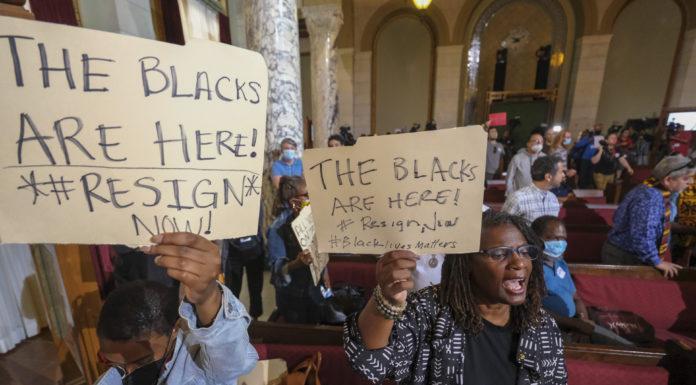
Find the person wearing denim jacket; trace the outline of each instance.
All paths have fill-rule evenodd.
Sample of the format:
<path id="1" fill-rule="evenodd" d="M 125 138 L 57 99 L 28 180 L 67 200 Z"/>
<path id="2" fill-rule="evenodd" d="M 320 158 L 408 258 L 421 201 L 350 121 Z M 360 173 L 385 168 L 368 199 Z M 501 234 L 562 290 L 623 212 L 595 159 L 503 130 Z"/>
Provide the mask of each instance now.
<path id="1" fill-rule="evenodd" d="M 284 176 L 280 181 L 276 207 L 276 217 L 267 234 L 269 253 L 269 264 L 271 271 L 271 281 L 276 290 L 276 303 L 279 315 L 283 317 L 284 321 L 290 323 L 317 324 L 317 323 L 342 324 L 345 320 L 345 315 L 334 307 L 325 297 L 330 297 L 330 284 L 327 270 L 325 268 L 318 284 L 314 282 L 309 265 L 313 263 L 313 258 L 309 250 L 303 250 L 297 240 L 291 225 L 293 221 L 303 208 L 309 204 L 309 198 L 306 187 L 306 182 L 302 177 L 294 176 Z"/>
<path id="2" fill-rule="evenodd" d="M 100 359 L 111 366 L 98 381 L 97 385 L 163 384 L 202 385 L 235 385 L 238 377 L 251 371 L 258 361 L 258 354 L 249 341 L 247 330 L 250 318 L 241 302 L 223 285 L 216 281 L 220 268 L 220 256 L 215 244 L 197 235 L 188 233 L 171 233 L 153 237 L 155 245 L 142 248 L 145 253 L 157 256 L 155 262 L 166 269 L 168 274 L 181 282 L 185 297 L 181 302 L 174 291 L 154 282 L 138 281 L 120 287 L 109 295 L 101 311 L 97 332 L 100 339 Z"/>

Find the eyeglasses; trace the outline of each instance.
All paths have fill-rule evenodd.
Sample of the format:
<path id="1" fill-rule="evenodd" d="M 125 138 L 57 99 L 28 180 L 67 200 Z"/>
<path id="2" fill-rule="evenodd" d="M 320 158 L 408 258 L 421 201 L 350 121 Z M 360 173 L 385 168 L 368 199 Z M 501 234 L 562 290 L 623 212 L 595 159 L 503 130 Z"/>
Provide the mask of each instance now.
<path id="1" fill-rule="evenodd" d="M 176 344 L 176 337 L 178 333 L 179 318 L 177 320 L 174 327 L 167 340 L 164 356 L 157 361 L 152 354 L 132 363 L 138 366 L 134 370 L 128 371 L 126 364 L 112 362 L 105 358 L 101 352 L 96 353 L 100 362 L 105 365 L 114 368 L 120 375 L 124 383 L 146 383 L 157 384 L 164 371 L 166 362 L 170 360 L 173 355 Z"/>
<path id="2" fill-rule="evenodd" d="M 485 250 L 481 250 L 480 253 L 484 254 L 494 261 L 499 262 L 507 261 L 512 257 L 513 253 L 515 253 L 520 256 L 529 260 L 534 260 L 539 256 L 540 252 L 539 248 L 533 245 L 528 244 L 522 245 L 516 248 L 505 246 L 493 248 Z"/>

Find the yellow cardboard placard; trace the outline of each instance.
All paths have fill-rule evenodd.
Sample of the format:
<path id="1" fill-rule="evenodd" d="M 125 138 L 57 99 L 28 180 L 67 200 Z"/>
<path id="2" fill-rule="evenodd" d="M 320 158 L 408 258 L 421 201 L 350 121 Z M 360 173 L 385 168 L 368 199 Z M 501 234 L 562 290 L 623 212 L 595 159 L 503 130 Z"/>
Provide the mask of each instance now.
<path id="1" fill-rule="evenodd" d="M 0 17 L 0 181 L 0 242 L 53 243 L 144 244 L 152 234 L 175 231 L 191 231 L 213 239 L 246 236 L 257 232 L 263 163 L 268 80 L 265 62 L 260 54 L 224 44 L 193 40 L 182 46 L 104 32 L 55 24 Z"/>
<path id="2" fill-rule="evenodd" d="M 420 253 L 449 253 L 478 251 L 480 240 L 481 212 L 485 171 L 486 134 L 480 126 L 385 136 L 361 137 L 355 146 L 305 150 L 303 160 L 320 252 L 335 252 L 377 254 L 396 249 L 405 249 Z"/>

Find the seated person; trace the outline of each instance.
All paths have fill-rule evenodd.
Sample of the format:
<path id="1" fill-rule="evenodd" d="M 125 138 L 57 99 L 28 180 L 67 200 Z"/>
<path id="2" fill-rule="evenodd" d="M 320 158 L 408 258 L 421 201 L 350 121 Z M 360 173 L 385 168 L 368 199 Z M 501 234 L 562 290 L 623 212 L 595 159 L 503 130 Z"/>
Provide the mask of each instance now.
<path id="1" fill-rule="evenodd" d="M 544 289 L 543 272 L 539 256 L 542 245 L 525 220 L 520 217 L 501 212 L 483 214 L 480 251 L 467 254 L 447 254 L 442 270 L 442 283 L 413 293 L 407 293 L 414 285 L 412 273 L 416 266 L 418 257 L 410 251 L 390 251 L 377 262 L 376 271 L 377 285 L 368 303 L 360 313 L 351 315 L 344 328 L 344 349 L 353 368 L 375 384 L 387 378 L 405 384 L 485 384 L 508 385 L 537 383 L 542 384 L 567 384 L 567 374 L 560 331 L 551 317 L 540 307 Z"/>
<path id="2" fill-rule="evenodd" d="M 309 199 L 304 178 L 294 176 L 281 178 L 276 205 L 276 218 L 268 230 L 267 236 L 269 248 L 269 262 L 272 276 L 271 280 L 276 289 L 276 302 L 279 313 L 287 323 L 315 324 L 319 323 L 340 324 L 345 321 L 345 315 L 333 307 L 326 297 L 330 296 L 330 290 L 326 268 L 318 286 L 314 283 L 309 265 L 313 263 L 313 259 L 308 250 L 302 250 L 297 240 L 291 225 L 303 207 L 309 205 Z"/>
<path id="3" fill-rule="evenodd" d="M 557 216 L 561 207 L 557 197 L 550 190 L 554 188 L 559 187 L 565 179 L 565 165 L 561 158 L 554 156 L 542 157 L 535 160 L 531 168 L 531 174 L 532 180 L 531 184 L 516 191 L 508 195 L 504 204 L 501 210 L 513 215 L 519 215 L 531 222 L 540 216 L 549 215 Z"/>
<path id="4" fill-rule="evenodd" d="M 536 219 L 532 224 L 532 228 L 544 243 L 543 262 L 544 278 L 546 285 L 547 293 L 542 302 L 545 309 L 556 315 L 568 318 L 577 317 L 585 321 L 589 321 L 587 308 L 582 300 L 577 294 L 568 266 L 563 258 L 567 245 L 567 234 L 565 226 L 558 217 L 550 216 L 543 216 Z"/>
<path id="5" fill-rule="evenodd" d="M 140 250 L 153 256 L 156 264 L 166 270 L 168 275 L 180 282 L 184 298 L 180 302 L 176 291 L 156 282 L 138 281 L 123 285 L 109 295 L 102 308 L 97 327 L 100 344 L 100 360 L 110 367 L 98 381 L 97 385 L 146 384 L 236 384 L 236 378 L 252 370 L 258 359 L 257 351 L 250 345 L 247 330 L 250 319 L 243 306 L 226 287 L 217 282 L 221 260 L 217 246 L 204 238 L 190 233 L 166 233 L 152 237 L 153 246 L 145 246 Z"/>
<path id="6" fill-rule="evenodd" d="M 543 262 L 544 278 L 547 292 L 542 301 L 542 306 L 552 314 L 563 330 L 578 331 L 589 336 L 592 343 L 630 346 L 634 344 L 611 331 L 595 324 L 589 317 L 589 313 L 585 304 L 578 295 L 568 266 L 563 258 L 567 245 L 567 232 L 564 224 L 559 218 L 552 216 L 543 216 L 536 219 L 532 224 L 532 228 L 544 243 Z"/>

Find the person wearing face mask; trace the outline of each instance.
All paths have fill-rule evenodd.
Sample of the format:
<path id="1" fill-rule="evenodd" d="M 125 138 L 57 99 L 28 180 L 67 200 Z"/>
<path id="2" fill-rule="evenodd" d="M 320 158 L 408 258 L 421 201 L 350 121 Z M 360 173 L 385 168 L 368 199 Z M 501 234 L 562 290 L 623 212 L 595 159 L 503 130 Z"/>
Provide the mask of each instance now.
<path id="1" fill-rule="evenodd" d="M 331 295 L 331 289 L 328 274 L 326 268 L 320 283 L 315 286 L 309 266 L 313 261 L 311 253 L 307 250 L 302 250 L 292 228 L 291 224 L 303 208 L 309 205 L 309 197 L 304 178 L 297 176 L 281 177 L 276 204 L 276 218 L 268 230 L 267 235 L 269 250 L 269 263 L 271 271 L 271 281 L 276 290 L 276 304 L 279 313 L 287 323 L 317 324 L 321 323 L 332 324 L 340 324 L 344 322 L 346 317 L 341 311 L 337 310 L 331 301 L 327 300 Z"/>
<path id="2" fill-rule="evenodd" d="M 505 153 L 504 147 L 501 143 L 497 142 L 498 135 L 498 131 L 494 128 L 490 128 L 488 132 L 488 138 L 486 160 L 486 181 L 489 181 L 493 179 L 499 170 L 500 164 L 501 159 Z"/>
<path id="3" fill-rule="evenodd" d="M 538 158 L 531 167 L 531 174 L 533 181 L 527 186 L 514 192 L 507 197 L 501 210 L 514 215 L 520 215 L 531 222 L 540 216 L 549 215 L 557 216 L 560 210 L 560 204 L 557 197 L 550 190 L 561 185 L 565 177 L 565 166 L 560 158 L 554 156 Z"/>
<path id="4" fill-rule="evenodd" d="M 671 262 L 669 243 L 672 231 L 686 231 L 679 224 L 673 223 L 677 214 L 674 208 L 674 195 L 682 192 L 692 181 L 696 166 L 693 160 L 680 155 L 664 157 L 653 169 L 651 177 L 630 191 L 620 204 L 614 215 L 612 228 L 602 250 L 602 261 L 607 264 L 624 265 L 649 265 L 659 270 L 667 277 L 676 276 L 681 266 Z"/>
<path id="5" fill-rule="evenodd" d="M 572 135 L 570 131 L 564 130 L 554 137 L 553 141 L 550 147 L 550 151 L 549 155 L 555 155 L 562 159 L 566 166 L 566 167 L 570 167 L 568 160 L 568 154 L 571 147 L 572 149 Z"/>
<path id="6" fill-rule="evenodd" d="M 249 341 L 247 330 L 250 318 L 244 307 L 227 288 L 215 280 L 220 273 L 221 258 L 218 247 L 209 240 L 193 233 L 165 233 L 151 237 L 154 245 L 141 247 L 141 251 L 154 259 L 155 263 L 166 270 L 167 274 L 180 282 L 183 299 L 179 299 L 178 291 L 156 282 L 138 281 L 128 283 L 111 292 L 102 306 L 97 326 L 97 334 L 100 344 L 99 359 L 110 368 L 97 380 L 96 385 L 212 384 L 236 385 L 236 378 L 251 371 L 258 361 L 258 354 Z"/>
<path id="7" fill-rule="evenodd" d="M 281 141 L 281 158 L 275 161 L 272 166 L 271 173 L 271 177 L 273 185 L 277 190 L 279 187 L 281 177 L 286 176 L 303 176 L 303 165 L 297 151 L 297 144 L 292 138 L 286 138 Z"/>
<path id="8" fill-rule="evenodd" d="M 569 162 L 569 152 L 572 147 L 572 135 L 570 131 L 564 130 L 555 137 L 550 150 L 550 155 L 559 157 L 564 163 L 566 167 L 565 175 L 567 177 L 560 187 L 551 190 L 556 196 L 563 197 L 567 196 L 576 187 L 575 178 L 577 172 Z"/>
<path id="9" fill-rule="evenodd" d="M 530 137 L 525 148 L 520 149 L 514 157 L 512 158 L 508 167 L 506 183 L 506 196 L 518 190 L 531 184 L 532 180 L 531 173 L 531 166 L 537 158 L 545 156 L 542 151 L 544 138 L 538 133 L 533 133 Z"/>
<path id="10" fill-rule="evenodd" d="M 577 295 L 575 286 L 572 279 L 569 268 L 563 257 L 567 247 L 567 234 L 565 226 L 559 218 L 554 216 L 543 216 L 536 219 L 532 224 L 532 228 L 535 232 L 544 242 L 543 265 L 547 293 L 542 302 L 545 309 L 556 315 L 571 318 L 576 317 L 585 321 L 589 321 L 587 308 L 581 298 Z"/>

